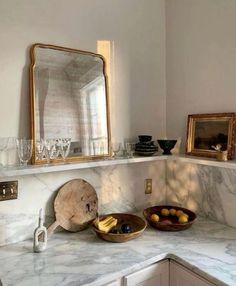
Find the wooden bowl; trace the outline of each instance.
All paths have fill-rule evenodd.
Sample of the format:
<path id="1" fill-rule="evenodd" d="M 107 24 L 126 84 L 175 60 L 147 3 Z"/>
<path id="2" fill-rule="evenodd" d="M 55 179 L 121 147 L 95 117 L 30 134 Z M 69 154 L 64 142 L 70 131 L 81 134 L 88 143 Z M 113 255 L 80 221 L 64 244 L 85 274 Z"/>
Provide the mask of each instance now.
<path id="1" fill-rule="evenodd" d="M 113 214 L 109 214 L 102 216 L 100 216 L 99 219 L 104 219 L 108 216 L 111 216 L 119 220 L 116 227 L 114 227 L 118 229 L 120 228 L 122 224 L 126 223 L 130 225 L 131 227 L 131 232 L 129 233 L 121 233 L 117 234 L 111 233 L 106 233 L 97 229 L 93 224 L 93 229 L 99 238 L 111 242 L 117 242 L 119 243 L 128 241 L 137 237 L 142 234 L 145 229 L 147 225 L 147 223 L 140 217 L 132 214 L 120 213 L 111 213 Z"/>
<path id="2" fill-rule="evenodd" d="M 181 207 L 166 205 L 162 205 L 158 206 L 150 207 L 143 211 L 144 216 L 146 219 L 150 226 L 159 230 L 166 231 L 180 231 L 188 229 L 194 222 L 196 219 L 196 214 L 190 210 Z M 173 208 L 173 209 L 177 210 L 181 210 L 186 214 L 189 216 L 188 222 L 184 223 L 179 223 L 178 221 L 178 217 L 169 215 L 170 216 L 165 216 L 161 215 L 161 211 L 164 207 L 165 208 L 169 210 Z M 152 214 L 156 214 L 158 215 L 160 219 L 158 222 L 154 222 L 150 219 Z"/>

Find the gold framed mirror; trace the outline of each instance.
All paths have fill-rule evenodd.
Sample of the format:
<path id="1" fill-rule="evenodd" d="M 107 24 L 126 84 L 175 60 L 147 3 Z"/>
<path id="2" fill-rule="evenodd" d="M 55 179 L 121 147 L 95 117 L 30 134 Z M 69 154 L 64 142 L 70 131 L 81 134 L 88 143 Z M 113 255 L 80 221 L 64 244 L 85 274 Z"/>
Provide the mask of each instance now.
<path id="1" fill-rule="evenodd" d="M 99 159 L 111 156 L 110 149 L 110 128 L 108 94 L 108 86 L 105 60 L 101 55 L 85 51 L 51 45 L 37 43 L 32 46 L 30 50 L 30 84 L 31 106 L 31 130 L 33 142 L 32 164 L 38 164 L 86 160 Z"/>

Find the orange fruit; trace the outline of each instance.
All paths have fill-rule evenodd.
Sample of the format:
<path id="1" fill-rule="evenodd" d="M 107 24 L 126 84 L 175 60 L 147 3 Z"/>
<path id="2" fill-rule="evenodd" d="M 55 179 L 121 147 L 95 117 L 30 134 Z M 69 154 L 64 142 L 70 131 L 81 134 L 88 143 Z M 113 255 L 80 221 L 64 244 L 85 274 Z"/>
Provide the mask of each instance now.
<path id="1" fill-rule="evenodd" d="M 176 213 L 177 218 L 178 217 L 183 214 L 183 211 L 181 210 L 177 210 Z"/>
<path id="2" fill-rule="evenodd" d="M 176 209 L 172 208 L 169 210 L 169 212 L 171 216 L 175 216 L 176 214 Z"/>
<path id="3" fill-rule="evenodd" d="M 186 215 L 182 214 L 183 215 L 180 215 L 178 220 L 180 224 L 187 223 L 188 221 L 188 217 Z"/>
<path id="4" fill-rule="evenodd" d="M 159 220 L 159 216 L 156 214 L 152 214 L 150 218 L 151 221 L 154 222 L 158 222 Z"/>
<path id="5" fill-rule="evenodd" d="M 164 216 L 169 216 L 169 210 L 165 208 L 164 207 L 161 211 L 161 214 Z"/>

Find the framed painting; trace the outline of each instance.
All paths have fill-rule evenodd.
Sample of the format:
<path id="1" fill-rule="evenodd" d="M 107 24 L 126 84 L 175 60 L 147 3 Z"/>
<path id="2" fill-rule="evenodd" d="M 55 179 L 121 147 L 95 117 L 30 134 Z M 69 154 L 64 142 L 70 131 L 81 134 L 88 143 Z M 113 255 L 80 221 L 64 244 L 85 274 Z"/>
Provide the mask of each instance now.
<path id="1" fill-rule="evenodd" d="M 235 132 L 235 113 L 215 113 L 211 114 L 196 114 L 188 115 L 187 133 L 186 150 L 186 154 L 191 155 L 198 156 L 211 157 L 215 158 L 217 150 L 223 151 L 227 151 L 228 159 L 232 160 L 234 158 Z"/>

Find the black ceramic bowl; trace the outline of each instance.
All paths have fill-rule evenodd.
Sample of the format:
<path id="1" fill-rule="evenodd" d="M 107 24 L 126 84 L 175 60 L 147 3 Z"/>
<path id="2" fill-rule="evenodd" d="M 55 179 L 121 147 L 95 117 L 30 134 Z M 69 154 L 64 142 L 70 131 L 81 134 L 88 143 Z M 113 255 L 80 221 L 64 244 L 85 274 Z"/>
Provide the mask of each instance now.
<path id="1" fill-rule="evenodd" d="M 177 141 L 178 140 L 174 140 L 165 139 L 161 140 L 157 140 L 160 147 L 164 152 L 161 154 L 166 155 L 171 155 L 171 151 L 174 147 Z"/>
<path id="2" fill-rule="evenodd" d="M 152 136 L 150 135 L 139 135 L 138 137 L 140 142 L 148 142 L 152 140 Z"/>

